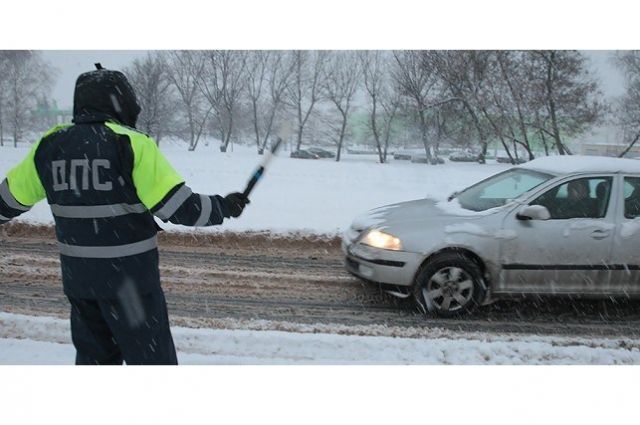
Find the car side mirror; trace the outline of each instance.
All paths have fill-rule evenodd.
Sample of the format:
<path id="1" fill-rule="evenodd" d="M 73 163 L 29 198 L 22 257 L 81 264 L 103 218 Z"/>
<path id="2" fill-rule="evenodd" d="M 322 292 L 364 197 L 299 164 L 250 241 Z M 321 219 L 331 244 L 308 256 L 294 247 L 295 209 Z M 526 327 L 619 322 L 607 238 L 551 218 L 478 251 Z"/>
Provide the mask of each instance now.
<path id="1" fill-rule="evenodd" d="M 547 220 L 551 218 L 550 213 L 547 208 L 541 205 L 526 205 L 520 209 L 520 210 L 516 215 L 517 220 Z"/>

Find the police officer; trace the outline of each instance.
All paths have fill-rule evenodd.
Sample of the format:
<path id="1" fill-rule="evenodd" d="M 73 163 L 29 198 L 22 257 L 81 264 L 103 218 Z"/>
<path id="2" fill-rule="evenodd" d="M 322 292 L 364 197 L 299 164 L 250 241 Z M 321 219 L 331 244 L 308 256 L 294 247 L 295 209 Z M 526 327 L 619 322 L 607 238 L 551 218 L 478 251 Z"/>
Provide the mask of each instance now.
<path id="1" fill-rule="evenodd" d="M 74 95 L 74 116 L 72 125 L 60 125 L 50 130 L 34 145 L 25 159 L 8 173 L 0 185 L 0 225 L 21 214 L 46 197 L 55 220 L 60 256 L 64 291 L 71 304 L 71 330 L 73 343 L 77 351 L 76 364 L 153 364 L 178 364 L 170 330 L 165 299 L 160 284 L 155 216 L 166 222 L 190 226 L 208 226 L 221 224 L 225 218 L 238 217 L 249 200 L 241 193 L 232 193 L 224 197 L 194 193 L 161 153 L 152 138 L 134 129 L 140 109 L 133 89 L 121 72 L 104 69 L 96 63 L 97 70 L 81 74 L 77 80 Z"/>

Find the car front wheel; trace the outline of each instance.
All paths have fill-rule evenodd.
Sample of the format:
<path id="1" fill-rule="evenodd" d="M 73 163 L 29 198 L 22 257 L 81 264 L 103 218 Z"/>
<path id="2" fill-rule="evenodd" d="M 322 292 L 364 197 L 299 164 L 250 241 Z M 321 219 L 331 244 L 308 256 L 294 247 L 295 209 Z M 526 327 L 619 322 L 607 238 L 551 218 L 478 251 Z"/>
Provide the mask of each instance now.
<path id="1" fill-rule="evenodd" d="M 486 295 L 486 287 L 481 269 L 475 261 L 460 253 L 445 253 L 439 255 L 425 264 L 417 274 L 414 290 L 414 295 L 419 306 L 423 311 L 442 317 L 453 317 L 468 313 L 481 304 Z"/>

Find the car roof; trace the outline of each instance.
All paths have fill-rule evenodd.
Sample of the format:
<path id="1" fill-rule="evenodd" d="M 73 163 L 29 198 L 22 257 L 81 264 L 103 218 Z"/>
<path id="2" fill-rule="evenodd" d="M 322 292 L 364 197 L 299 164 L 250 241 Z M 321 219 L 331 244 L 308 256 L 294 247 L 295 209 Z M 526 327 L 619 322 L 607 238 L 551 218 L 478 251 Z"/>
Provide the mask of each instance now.
<path id="1" fill-rule="evenodd" d="M 631 159 L 599 156 L 564 155 L 560 156 L 550 156 L 538 158 L 516 167 L 549 173 L 556 175 L 564 175 L 576 173 L 587 173 L 596 172 L 616 173 L 620 172 L 627 173 L 640 173 L 640 161 Z"/>

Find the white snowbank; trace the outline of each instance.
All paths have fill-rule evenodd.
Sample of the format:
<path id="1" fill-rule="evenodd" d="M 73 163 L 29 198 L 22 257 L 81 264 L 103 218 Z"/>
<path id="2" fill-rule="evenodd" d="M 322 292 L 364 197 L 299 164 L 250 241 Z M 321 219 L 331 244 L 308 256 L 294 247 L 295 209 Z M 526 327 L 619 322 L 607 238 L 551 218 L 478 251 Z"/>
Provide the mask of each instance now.
<path id="1" fill-rule="evenodd" d="M 531 337 L 511 335 L 473 334 L 459 333 L 457 338 L 450 333 L 448 337 L 424 338 L 403 338 L 265 331 L 196 329 L 174 327 L 173 332 L 180 364 L 640 364 L 640 340 L 590 339 L 555 337 Z M 70 340 L 68 321 L 49 317 L 34 317 L 0 312 L 0 364 L 73 364 L 75 352 Z"/>
<path id="2" fill-rule="evenodd" d="M 390 164 L 377 164 L 375 155 L 344 155 L 342 161 L 290 159 L 284 150 L 273 162 L 251 196 L 251 204 L 240 219 L 227 221 L 223 225 L 199 230 L 212 232 L 228 230 L 235 231 L 268 231 L 279 234 L 294 232 L 329 234 L 338 234 L 347 228 L 355 216 L 371 209 L 389 204 L 427 197 L 443 199 L 456 190 L 460 190 L 479 180 L 510 167 L 502 164 L 449 163 L 436 166 L 391 160 Z M 262 158 L 251 148 L 235 146 L 234 152 L 220 153 L 215 142 L 208 146 L 201 145 L 195 152 L 188 152 L 184 145 L 161 144 L 161 149 L 194 190 L 202 193 L 223 194 L 244 189 L 249 177 Z M 29 145 L 16 148 L 8 146 L 0 147 L 0 179 L 27 154 Z M 47 202 L 41 202 L 18 220 L 49 224 L 53 221 Z M 194 229 L 163 223 L 166 229 L 190 232 Z"/>

